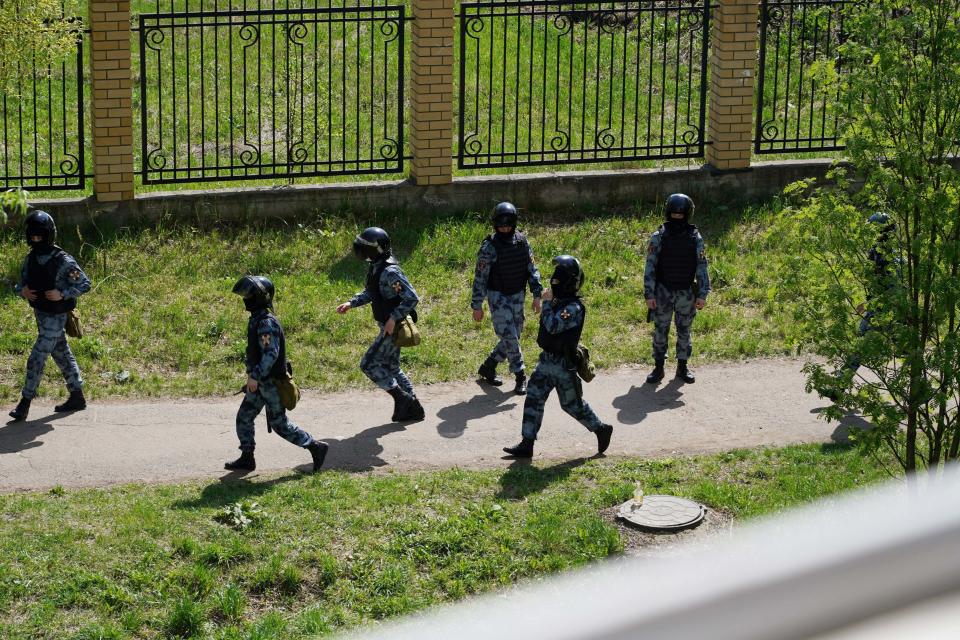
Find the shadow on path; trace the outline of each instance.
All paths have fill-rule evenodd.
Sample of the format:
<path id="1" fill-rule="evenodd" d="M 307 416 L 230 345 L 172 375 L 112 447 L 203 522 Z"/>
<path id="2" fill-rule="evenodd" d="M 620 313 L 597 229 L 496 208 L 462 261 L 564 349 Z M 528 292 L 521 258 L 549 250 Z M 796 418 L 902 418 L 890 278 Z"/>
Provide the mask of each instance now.
<path id="1" fill-rule="evenodd" d="M 536 467 L 528 460 L 515 460 L 501 476 L 499 480 L 501 487 L 496 494 L 496 498 L 517 500 L 544 490 L 551 484 L 566 479 L 574 469 L 584 464 L 590 458 L 579 458 L 543 468 Z"/>
<path id="2" fill-rule="evenodd" d="M 515 407 L 517 403 L 504 403 L 509 399 L 514 399 L 519 397 L 512 393 L 503 392 L 499 388 L 486 385 L 480 385 L 484 392 L 476 395 L 466 401 L 445 407 L 439 410 L 436 415 L 441 421 L 437 426 L 437 431 L 443 438 L 457 438 L 463 435 L 470 420 L 479 419 L 510 410 Z"/>
<path id="3" fill-rule="evenodd" d="M 839 420 L 836 428 L 831 435 L 831 440 L 836 443 L 845 444 L 850 442 L 849 437 L 851 433 L 858 431 L 865 432 L 873 429 L 874 425 L 862 416 L 852 412 L 848 412 Z M 811 413 L 818 415 L 826 411 L 827 407 L 819 407 L 811 410 Z"/>
<path id="4" fill-rule="evenodd" d="M 72 413 L 52 413 L 41 418 L 19 422 L 8 421 L 4 427 L 0 428 L 0 455 L 14 453 L 42 446 L 43 443 L 35 440 L 39 437 L 53 431 L 53 427 L 49 423 L 69 416 Z"/>
<path id="5" fill-rule="evenodd" d="M 392 422 L 367 429 L 353 436 L 341 440 L 328 438 L 321 441 L 328 443 L 330 448 L 324 463 L 323 470 L 337 469 L 351 471 L 368 471 L 388 464 L 378 456 L 383 452 L 383 446 L 379 443 L 379 439 L 387 435 L 405 430 L 407 425 L 420 423 L 398 423 Z M 307 465 L 297 469 L 307 470 L 313 468 Z"/>
<path id="6" fill-rule="evenodd" d="M 620 424 L 638 424 L 651 413 L 679 408 L 685 404 L 681 399 L 683 394 L 681 389 L 685 384 L 678 379 L 673 377 L 666 385 L 656 387 L 645 383 L 640 386 L 632 386 L 627 393 L 614 399 L 612 406 L 619 409 L 617 419 Z"/>

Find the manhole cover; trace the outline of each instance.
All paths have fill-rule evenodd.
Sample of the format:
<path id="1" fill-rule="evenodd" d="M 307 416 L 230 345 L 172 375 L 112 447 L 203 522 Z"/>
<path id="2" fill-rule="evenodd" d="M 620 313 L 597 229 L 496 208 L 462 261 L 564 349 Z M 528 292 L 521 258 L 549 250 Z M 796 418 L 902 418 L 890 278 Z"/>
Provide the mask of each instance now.
<path id="1" fill-rule="evenodd" d="M 665 495 L 647 495 L 639 508 L 634 508 L 634 500 L 629 500 L 621 505 L 617 516 L 626 522 L 639 528 L 654 531 L 674 531 L 697 526 L 704 518 L 706 511 L 704 506 L 690 500 L 678 497 Z"/>

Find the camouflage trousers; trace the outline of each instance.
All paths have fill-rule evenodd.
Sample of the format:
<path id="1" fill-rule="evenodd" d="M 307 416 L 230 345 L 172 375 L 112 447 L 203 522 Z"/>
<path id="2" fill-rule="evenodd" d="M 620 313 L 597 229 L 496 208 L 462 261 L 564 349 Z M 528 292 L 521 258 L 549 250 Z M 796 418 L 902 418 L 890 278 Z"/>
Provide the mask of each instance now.
<path id="1" fill-rule="evenodd" d="M 286 412 L 280 400 L 275 384 L 271 381 L 261 381 L 256 392 L 247 392 L 237 414 L 236 423 L 236 429 L 241 451 L 253 451 L 255 447 L 255 435 L 254 420 L 265 406 L 266 411 L 268 430 L 272 430 L 291 443 L 301 447 L 306 447 L 314 442 L 312 436 L 301 429 L 286 416 Z"/>
<path id="2" fill-rule="evenodd" d="M 696 313 L 695 296 L 692 288 L 680 290 L 670 290 L 660 284 L 656 284 L 655 295 L 657 307 L 653 311 L 654 330 L 653 335 L 653 360 L 662 360 L 666 358 L 671 319 L 675 323 L 677 332 L 676 349 L 676 359 L 681 360 L 689 360 L 692 353 L 690 330 Z"/>
<path id="3" fill-rule="evenodd" d="M 547 353 L 542 353 L 539 361 L 529 380 L 527 393 L 524 404 L 522 430 L 522 437 L 532 439 L 536 439 L 542 423 L 545 403 L 551 391 L 556 388 L 562 409 L 592 432 L 596 431 L 603 424 L 589 405 L 582 399 L 581 384 L 575 371 L 568 370 L 562 357 Z"/>
<path id="4" fill-rule="evenodd" d="M 524 362 L 520 344 L 520 339 L 525 319 L 524 314 L 525 292 L 508 295 L 495 291 L 488 291 L 488 302 L 494 330 L 500 340 L 488 357 L 498 363 L 508 359 L 511 373 L 517 373 L 524 370 Z"/>
<path id="5" fill-rule="evenodd" d="M 67 321 L 67 313 L 53 314 L 34 309 L 38 330 L 38 336 L 27 362 L 25 383 L 22 390 L 22 398 L 33 399 L 37 393 L 48 356 L 52 356 L 54 361 L 62 372 L 68 390 L 75 391 L 82 389 L 83 381 L 76 361 L 69 347 L 64 329 Z"/>
<path id="6" fill-rule="evenodd" d="M 382 326 L 381 332 L 377 339 L 368 349 L 360 361 L 360 367 L 363 373 L 380 388 L 388 391 L 393 388 L 398 386 L 409 394 L 414 395 L 412 383 L 400 367 L 400 349 L 395 343 L 391 336 L 384 336 Z"/>

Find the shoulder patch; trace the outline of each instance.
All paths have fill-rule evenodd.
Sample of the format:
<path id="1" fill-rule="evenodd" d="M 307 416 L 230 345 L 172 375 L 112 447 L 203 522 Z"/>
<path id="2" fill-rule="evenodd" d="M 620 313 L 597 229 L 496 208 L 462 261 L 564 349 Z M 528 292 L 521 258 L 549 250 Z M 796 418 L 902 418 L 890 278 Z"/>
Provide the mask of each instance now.
<path id="1" fill-rule="evenodd" d="M 260 335 L 261 346 L 265 349 L 269 348 L 272 342 L 272 335 L 269 333 L 265 333 Z"/>
<path id="2" fill-rule="evenodd" d="M 560 315 L 561 319 L 566 320 L 568 320 L 571 316 L 571 314 L 566 308 L 561 311 Z"/>
<path id="3" fill-rule="evenodd" d="M 82 274 L 79 269 L 72 269 L 68 274 L 68 278 L 70 282 L 76 283 L 81 280 Z"/>
<path id="4" fill-rule="evenodd" d="M 481 271 L 485 269 L 487 265 L 487 261 L 485 259 L 482 259 L 478 260 L 477 268 Z"/>
<path id="5" fill-rule="evenodd" d="M 395 292 L 398 294 L 403 290 L 403 286 L 402 282 L 398 280 L 394 282 L 392 286 Z"/>
<path id="6" fill-rule="evenodd" d="M 655 244 L 652 242 L 648 244 L 648 254 L 654 254 L 656 250 Z"/>

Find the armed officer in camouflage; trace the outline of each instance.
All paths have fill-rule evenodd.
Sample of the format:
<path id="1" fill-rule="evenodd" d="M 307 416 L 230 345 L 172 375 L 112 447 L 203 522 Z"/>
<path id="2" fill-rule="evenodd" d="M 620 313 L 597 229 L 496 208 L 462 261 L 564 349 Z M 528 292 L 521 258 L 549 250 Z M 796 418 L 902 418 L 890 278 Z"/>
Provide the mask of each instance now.
<path id="1" fill-rule="evenodd" d="M 395 422 L 424 420 L 424 409 L 414 392 L 412 384 L 400 366 L 400 348 L 396 345 L 393 335 L 396 325 L 409 315 L 416 322 L 417 318 L 415 307 L 419 301 L 419 297 L 392 254 L 389 235 L 379 227 L 369 227 L 355 238 L 353 248 L 356 257 L 369 263 L 365 289 L 347 302 L 340 304 L 336 310 L 342 314 L 356 307 L 371 304 L 374 318 L 380 329 L 378 336 L 361 359 L 360 367 L 364 374 L 394 398 L 394 409 L 391 419 Z"/>
<path id="2" fill-rule="evenodd" d="M 676 352 L 677 362 L 676 377 L 687 383 L 695 383 L 695 378 L 687 364 L 692 352 L 690 330 L 696 312 L 705 306 L 710 287 L 704 242 L 696 226 L 690 223 L 695 209 L 692 199 L 678 192 L 668 197 L 665 208 L 666 220 L 652 236 L 648 245 L 644 277 L 644 293 L 647 306 L 654 322 L 653 347 L 654 370 L 646 377 L 647 383 L 658 384 L 664 377 L 664 363 L 667 352 L 670 321 L 674 320 L 677 330 Z"/>
<path id="3" fill-rule="evenodd" d="M 236 282 L 232 292 L 243 297 L 245 308 L 250 314 L 247 331 L 246 368 L 248 378 L 244 388 L 246 392 L 236 418 L 236 429 L 242 455 L 238 459 L 225 463 L 225 469 L 251 471 L 256 468 L 254 455 L 255 445 L 254 420 L 266 406 L 268 430 L 272 430 L 288 441 L 309 451 L 313 460 L 313 471 L 320 471 L 329 446 L 325 443 L 316 441 L 287 417 L 274 380 L 285 377 L 289 369 L 286 357 L 285 338 L 280 322 L 272 313 L 272 308 L 275 290 L 273 283 L 267 277 L 247 275 Z"/>
<path id="4" fill-rule="evenodd" d="M 27 419 L 32 399 L 36 396 L 48 356 L 52 356 L 62 373 L 69 393 L 67 401 L 55 407 L 56 412 L 78 411 L 87 408 L 82 388 L 83 382 L 79 368 L 67 342 L 65 331 L 69 313 L 76 307 L 77 298 L 90 290 L 91 283 L 74 258 L 55 244 L 56 226 L 52 215 L 42 211 L 35 211 L 25 219 L 25 239 L 31 249 L 23 265 L 15 291 L 33 307 L 38 329 L 38 336 L 28 360 L 25 383 L 22 389 L 22 399 L 10 413 L 13 423 Z"/>
<path id="5" fill-rule="evenodd" d="M 521 443 L 503 449 L 507 454 L 519 458 L 529 458 L 533 456 L 534 443 L 542 423 L 545 403 L 552 389 L 556 388 L 562 409 L 596 435 L 598 442 L 598 453 L 602 454 L 608 448 L 613 430 L 612 426 L 602 422 L 582 397 L 582 389 L 575 361 L 575 353 L 584 325 L 586 309 L 579 292 L 584 280 L 584 273 L 578 260 L 572 256 L 562 255 L 553 258 L 554 271 L 550 279 L 551 289 L 543 295 L 545 304 L 542 310 L 537 341 L 542 350 L 538 363 L 531 377 L 524 405 Z"/>
<path id="6" fill-rule="evenodd" d="M 495 386 L 502 385 L 502 380 L 497 376 L 496 367 L 501 362 L 508 359 L 510 370 L 515 376 L 515 393 L 523 396 L 526 392 L 526 376 L 520 338 L 524 323 L 525 289 L 528 285 L 533 296 L 532 311 L 540 313 L 543 288 L 530 246 L 524 234 L 517 230 L 518 215 L 515 206 L 507 201 L 495 206 L 492 217 L 494 231 L 482 242 L 478 255 L 473 283 L 471 305 L 474 321 L 479 322 L 483 319 L 483 299 L 487 297 L 495 333 L 500 341 L 477 371 L 483 380 Z"/>

